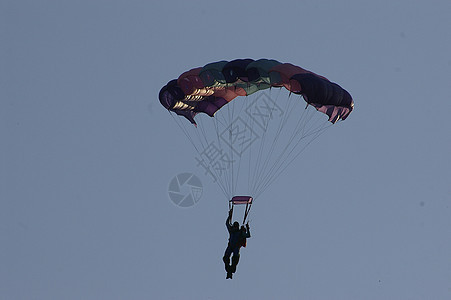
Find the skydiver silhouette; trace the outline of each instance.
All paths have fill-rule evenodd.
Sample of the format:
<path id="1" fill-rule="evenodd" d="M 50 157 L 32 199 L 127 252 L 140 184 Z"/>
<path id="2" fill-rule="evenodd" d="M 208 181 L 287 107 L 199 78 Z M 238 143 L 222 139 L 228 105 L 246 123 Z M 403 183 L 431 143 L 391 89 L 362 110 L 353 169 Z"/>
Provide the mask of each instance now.
<path id="1" fill-rule="evenodd" d="M 239 223 L 235 221 L 232 226 L 231 222 L 232 214 L 232 210 L 229 210 L 228 216 L 226 220 L 226 226 L 228 230 L 229 234 L 228 246 L 227 247 L 224 254 L 223 259 L 225 265 L 225 269 L 227 273 L 226 279 L 232 279 L 232 274 L 235 273 L 237 264 L 238 264 L 240 256 L 240 247 L 246 247 L 246 239 L 250 237 L 249 225 L 239 227 Z M 230 257 L 233 252 L 232 260 L 232 264 L 230 266 Z"/>

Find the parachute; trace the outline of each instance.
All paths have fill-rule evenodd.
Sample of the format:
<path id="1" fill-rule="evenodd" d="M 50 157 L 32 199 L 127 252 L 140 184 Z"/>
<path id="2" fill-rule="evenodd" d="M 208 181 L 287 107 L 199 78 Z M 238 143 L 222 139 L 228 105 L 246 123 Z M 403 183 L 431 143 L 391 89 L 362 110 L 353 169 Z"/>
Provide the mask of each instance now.
<path id="1" fill-rule="evenodd" d="M 203 67 L 192 69 L 180 75 L 178 79 L 173 80 L 160 90 L 159 98 L 162 105 L 169 110 L 185 117 L 192 123 L 196 124 L 194 117 L 197 113 L 203 112 L 211 117 L 226 104 L 230 102 L 238 96 L 248 96 L 258 91 L 274 87 L 284 87 L 292 93 L 302 95 L 307 103 L 329 116 L 329 122 L 336 123 L 340 118 L 344 121 L 353 109 L 353 101 L 351 95 L 337 84 L 331 82 L 324 77 L 320 76 L 289 63 L 281 63 L 275 60 L 261 59 L 255 61 L 251 59 L 238 59 L 230 62 L 222 61 L 208 64 Z"/>
<path id="2" fill-rule="evenodd" d="M 237 59 L 232 61 L 223 61 L 215 62 L 184 72 L 176 79 L 170 81 L 160 90 L 159 97 L 160 102 L 167 110 L 185 118 L 194 126 L 171 114 L 182 132 L 187 136 L 199 155 L 196 159 L 198 163 L 219 185 L 229 202 L 236 193 L 251 195 L 254 200 L 301 154 L 306 147 L 332 124 L 347 118 L 354 108 L 354 103 L 350 94 L 343 88 L 324 77 L 292 64 L 269 59 Z"/>

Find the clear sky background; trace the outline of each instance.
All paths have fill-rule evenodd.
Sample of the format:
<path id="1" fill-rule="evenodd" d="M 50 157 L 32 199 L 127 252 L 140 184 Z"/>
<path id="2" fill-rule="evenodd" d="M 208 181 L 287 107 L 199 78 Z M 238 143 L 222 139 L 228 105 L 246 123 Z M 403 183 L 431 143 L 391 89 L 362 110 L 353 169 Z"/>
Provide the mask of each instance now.
<path id="1" fill-rule="evenodd" d="M 439 1 L 317 1 L 0 1 L 0 299 L 451 299 L 451 126 L 448 121 L 451 110 L 451 1 Z M 190 144 L 158 101 L 159 88 L 184 71 L 214 61 L 248 57 L 274 59 L 303 66 L 345 87 L 355 99 L 355 110 L 347 120 L 332 127 L 304 152 L 305 159 L 291 167 L 260 198 L 252 210 L 252 233 L 233 280 L 226 280 L 221 259 L 228 238 L 224 223 L 228 205 L 217 188 L 196 164 Z M 169 180 L 181 172 L 196 173 L 205 187 L 198 205 L 183 209 L 173 204 L 168 197 Z"/>

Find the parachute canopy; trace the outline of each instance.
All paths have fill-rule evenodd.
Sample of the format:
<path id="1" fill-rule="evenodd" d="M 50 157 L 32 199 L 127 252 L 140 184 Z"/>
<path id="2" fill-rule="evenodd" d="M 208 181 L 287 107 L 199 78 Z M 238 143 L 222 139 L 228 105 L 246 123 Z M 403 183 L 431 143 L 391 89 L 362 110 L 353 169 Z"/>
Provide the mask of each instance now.
<path id="1" fill-rule="evenodd" d="M 283 87 L 292 93 L 302 95 L 307 104 L 312 106 L 317 110 L 327 115 L 331 123 L 335 123 L 340 119 L 345 120 L 353 109 L 354 103 L 350 94 L 337 84 L 330 81 L 324 77 L 289 63 L 281 63 L 275 60 L 263 59 L 256 60 L 250 59 L 237 59 L 229 62 L 223 61 L 210 63 L 202 67 L 195 68 L 185 72 L 176 79 L 170 81 L 160 90 L 159 99 L 162 105 L 167 109 L 187 118 L 191 123 L 196 125 L 195 114 L 204 113 L 212 117 L 217 111 L 237 97 L 250 95 L 258 91 L 274 87 Z"/>

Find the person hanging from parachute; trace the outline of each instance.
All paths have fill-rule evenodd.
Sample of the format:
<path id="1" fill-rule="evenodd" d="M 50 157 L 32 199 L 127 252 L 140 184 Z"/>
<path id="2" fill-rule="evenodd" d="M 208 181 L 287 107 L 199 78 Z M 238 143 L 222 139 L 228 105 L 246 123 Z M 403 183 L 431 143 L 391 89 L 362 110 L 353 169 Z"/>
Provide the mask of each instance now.
<path id="1" fill-rule="evenodd" d="M 250 232 L 249 224 L 243 225 L 239 228 L 239 224 L 236 220 L 233 224 L 231 223 L 233 210 L 230 208 L 228 216 L 226 220 L 226 226 L 229 233 L 229 238 L 227 247 L 224 254 L 223 259 L 225 265 L 225 269 L 227 273 L 226 279 L 232 279 L 232 274 L 236 272 L 236 268 L 239 261 L 240 255 L 240 247 L 246 247 L 246 240 L 251 237 Z M 230 258 L 233 252 L 232 260 L 232 264 L 230 264 Z"/>
<path id="2" fill-rule="evenodd" d="M 350 93 L 339 85 L 318 74 L 290 63 L 285 63 L 270 59 L 247 59 L 224 60 L 211 63 L 185 71 L 162 87 L 159 93 L 159 101 L 175 120 L 199 154 L 198 162 L 220 187 L 229 202 L 229 214 L 226 224 L 229 234 L 229 242 L 223 258 L 228 278 L 232 278 L 239 260 L 240 247 L 246 246 L 246 239 L 250 237 L 249 227 L 246 219 L 253 201 L 298 157 L 303 150 L 327 128 L 326 123 L 334 124 L 347 118 L 354 109 L 354 101 Z M 233 205 L 246 204 L 242 229 L 237 221 L 232 224 Z M 267 90 L 269 95 L 275 89 L 279 91 L 285 90 L 289 93 L 285 99 L 269 96 L 264 97 L 263 91 Z M 235 196 L 238 190 L 252 196 Z M 184 126 L 183 117 L 195 126 Z M 241 168 L 241 161 L 248 166 L 248 173 Z M 260 143 L 257 156 L 253 143 Z M 274 134 L 272 144 L 264 141 L 271 141 L 270 133 Z M 212 148 L 220 150 L 213 155 Z M 233 167 L 234 161 L 238 161 L 237 168 Z M 283 101 L 285 109 L 279 107 Z M 221 143 L 229 153 L 223 151 Z M 243 180 L 246 173 L 249 180 Z M 242 184 L 248 182 L 248 187 Z M 252 93 L 257 96 L 251 98 Z"/>
<path id="3" fill-rule="evenodd" d="M 226 226 L 229 234 L 229 238 L 227 247 L 224 254 L 223 259 L 225 265 L 225 269 L 227 273 L 226 279 L 232 279 L 232 275 L 236 272 L 236 268 L 239 261 L 240 255 L 240 247 L 246 247 L 247 242 L 247 238 L 251 238 L 249 224 L 248 222 L 245 224 L 247 217 L 251 207 L 253 198 L 248 196 L 235 196 L 229 202 L 229 211 L 228 216 L 226 220 Z M 243 225 L 240 227 L 238 222 L 236 221 L 232 224 L 233 209 L 234 205 L 242 205 L 246 203 L 246 207 L 244 211 Z M 232 264 L 230 264 L 230 258 L 233 253 L 232 260 Z"/>

